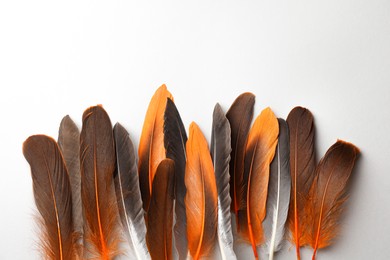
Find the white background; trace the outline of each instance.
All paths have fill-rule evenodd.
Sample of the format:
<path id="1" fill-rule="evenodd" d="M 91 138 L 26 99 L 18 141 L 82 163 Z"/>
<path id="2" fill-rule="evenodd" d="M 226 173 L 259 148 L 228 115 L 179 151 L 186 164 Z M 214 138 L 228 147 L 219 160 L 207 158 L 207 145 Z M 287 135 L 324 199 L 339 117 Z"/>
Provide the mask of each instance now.
<path id="1" fill-rule="evenodd" d="M 68 113 L 80 126 L 82 112 L 90 105 L 103 104 L 113 122 L 120 121 L 129 130 L 137 146 L 148 103 L 156 88 L 165 83 L 174 96 L 186 127 L 194 120 L 199 124 L 206 135 L 210 139 L 211 115 L 215 103 L 219 101 L 225 111 L 241 92 L 250 91 L 256 94 L 256 114 L 269 105 L 279 117 L 285 117 L 295 105 L 307 106 L 315 116 L 318 158 L 339 138 L 352 142 L 363 151 L 352 181 L 351 197 L 342 222 L 342 231 L 334 246 L 318 252 L 318 259 L 388 259 L 390 236 L 390 151 L 390 108 L 390 2 L 385 0 L 360 1 L 356 0 L 338 1 L 184 1 L 157 3 L 142 1 L 44 1 L 0 1 L 0 109 L 1 113 L 0 154 L 0 259 L 39 259 L 34 245 L 37 240 L 32 217 L 35 210 L 29 167 L 22 154 L 22 143 L 31 134 L 44 133 L 57 138 L 57 130 L 62 117 Z M 287 245 L 277 259 L 294 259 L 294 248 Z M 250 259 L 252 254 L 249 248 L 240 248 L 238 254 L 244 259 Z M 309 259 L 311 252 L 303 249 L 304 259 Z"/>

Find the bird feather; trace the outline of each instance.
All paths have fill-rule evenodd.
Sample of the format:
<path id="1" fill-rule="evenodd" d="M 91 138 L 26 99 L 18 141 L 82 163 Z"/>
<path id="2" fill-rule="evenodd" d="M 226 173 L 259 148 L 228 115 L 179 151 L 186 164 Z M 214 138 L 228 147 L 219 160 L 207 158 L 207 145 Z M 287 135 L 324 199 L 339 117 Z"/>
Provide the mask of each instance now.
<path id="1" fill-rule="evenodd" d="M 231 215 L 230 211 L 231 201 L 229 190 L 229 165 L 231 149 L 231 134 L 229 122 L 219 104 L 216 104 L 213 114 L 213 119 L 211 141 L 210 149 L 214 168 L 218 194 L 218 226 L 217 228 L 218 240 L 221 256 L 223 260 L 233 260 L 237 258 L 233 250 L 233 238 L 231 224 Z"/>

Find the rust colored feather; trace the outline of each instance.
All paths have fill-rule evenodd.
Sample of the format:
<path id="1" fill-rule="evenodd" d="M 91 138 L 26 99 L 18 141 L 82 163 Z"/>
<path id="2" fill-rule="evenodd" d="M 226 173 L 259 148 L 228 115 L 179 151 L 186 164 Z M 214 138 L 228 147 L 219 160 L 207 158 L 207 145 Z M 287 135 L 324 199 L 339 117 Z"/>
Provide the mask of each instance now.
<path id="1" fill-rule="evenodd" d="M 302 238 L 303 244 L 308 244 L 314 249 L 313 260 L 314 260 L 318 249 L 326 247 L 330 245 L 338 234 L 338 230 L 340 215 L 343 210 L 343 205 L 347 198 L 346 193 L 346 187 L 348 183 L 357 158 L 359 154 L 359 149 L 352 144 L 340 140 L 332 145 L 317 166 L 315 177 L 309 193 L 309 199 L 304 212 L 308 218 L 306 226 L 307 230 Z"/>
<path id="2" fill-rule="evenodd" d="M 52 138 L 42 135 L 36 135 L 28 138 L 23 145 L 23 153 L 31 168 L 31 174 L 33 182 L 34 197 L 37 208 L 41 215 L 39 219 L 41 226 L 41 242 L 42 258 L 47 259 L 65 260 L 72 259 L 76 259 L 76 246 L 73 227 L 71 190 L 68 173 L 64 160 L 57 144 Z"/>
<path id="3" fill-rule="evenodd" d="M 187 232 L 189 252 L 193 259 L 197 260 L 205 256 L 209 256 L 212 252 L 214 248 L 216 240 L 217 224 L 217 189 L 213 166 L 207 142 L 198 126 L 194 123 L 191 123 L 189 131 L 189 138 L 186 144 L 187 161 L 186 165 L 185 182 L 187 191 L 185 199 L 187 222 Z"/>
<path id="4" fill-rule="evenodd" d="M 238 210 L 245 204 L 244 191 L 244 163 L 245 151 L 249 129 L 252 121 L 255 97 L 252 93 L 243 93 L 238 97 L 231 106 L 226 115 L 231 127 L 231 159 L 229 164 L 230 182 L 231 209 L 235 213 L 237 222 L 237 228 L 239 231 L 239 225 L 237 215 Z"/>
<path id="5" fill-rule="evenodd" d="M 166 158 L 164 144 L 164 114 L 167 102 L 167 98 L 173 99 L 172 95 L 170 94 L 165 85 L 163 85 L 157 89 L 151 100 L 146 114 L 140 141 L 138 153 L 139 155 L 139 164 L 138 162 L 140 186 L 144 210 L 148 210 L 152 188 L 153 179 L 159 164 L 162 160 Z"/>
<path id="6" fill-rule="evenodd" d="M 152 197 L 151 195 L 150 205 L 148 213 L 148 218 L 146 239 L 150 254 L 153 260 L 169 260 L 173 259 L 172 252 L 173 210 L 175 174 L 174 161 L 170 159 L 164 159 L 158 166 L 153 182 Z"/>
<path id="7" fill-rule="evenodd" d="M 244 170 L 245 192 L 246 203 L 244 207 L 240 208 L 239 212 L 240 232 L 244 239 L 251 243 L 255 258 L 258 259 L 258 256 L 256 247 L 260 245 L 264 239 L 262 224 L 266 214 L 266 205 L 269 177 L 270 169 L 270 165 L 273 159 L 278 139 L 279 129 L 278 121 L 274 114 L 270 108 L 265 108 L 255 121 L 249 133 L 246 149 Z"/>
<path id="8" fill-rule="evenodd" d="M 81 187 L 84 218 L 84 241 L 86 244 L 86 258 L 113 259 L 118 253 L 118 245 L 121 235 L 118 229 L 118 211 L 114 189 L 113 176 L 115 169 L 116 161 L 112 126 L 109 118 L 105 110 L 100 106 L 95 106 L 88 109 L 84 112 L 82 128 L 80 139 Z"/>
<path id="9" fill-rule="evenodd" d="M 294 242 L 296 246 L 297 259 L 300 259 L 300 251 L 299 249 L 302 244 L 301 239 L 304 228 L 307 223 L 304 222 L 304 207 L 306 203 L 309 190 L 313 181 L 316 164 L 315 158 L 314 135 L 314 128 L 313 117 L 311 113 L 308 109 L 300 107 L 295 107 L 289 114 L 287 120 L 290 132 L 290 167 L 292 186 L 290 200 L 290 206 L 288 220 L 289 228 L 292 235 L 292 242 Z"/>

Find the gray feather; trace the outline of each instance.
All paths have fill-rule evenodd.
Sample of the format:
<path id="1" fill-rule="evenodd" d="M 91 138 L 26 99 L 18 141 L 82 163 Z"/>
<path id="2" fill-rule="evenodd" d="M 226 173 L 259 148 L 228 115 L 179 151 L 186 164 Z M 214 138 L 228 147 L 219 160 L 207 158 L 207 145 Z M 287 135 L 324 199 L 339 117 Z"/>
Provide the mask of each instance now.
<path id="1" fill-rule="evenodd" d="M 59 127 L 58 144 L 62 154 L 65 161 L 66 166 L 68 170 L 71 187 L 72 201 L 72 213 L 74 230 L 76 234 L 78 243 L 79 245 L 82 244 L 83 226 L 82 204 L 81 201 L 81 181 L 79 152 L 80 150 L 80 133 L 78 128 L 71 118 L 67 114 L 62 120 Z M 81 247 L 78 249 L 81 250 Z"/>
<path id="2" fill-rule="evenodd" d="M 269 255 L 269 259 L 273 259 L 273 254 L 279 250 L 280 250 L 284 236 L 285 230 L 285 225 L 288 213 L 290 199 L 291 181 L 289 157 L 289 141 L 288 126 L 285 120 L 281 119 L 278 119 L 279 125 L 279 133 L 278 144 L 276 149 L 275 156 L 271 164 L 270 171 L 270 176 L 268 189 L 267 208 L 267 213 L 266 218 L 263 223 L 264 232 L 266 241 L 265 244 L 265 250 Z"/>
<path id="3" fill-rule="evenodd" d="M 211 142 L 211 146 L 210 148 L 213 161 L 218 193 L 218 225 L 217 229 L 219 246 L 222 259 L 225 260 L 236 259 L 236 256 L 233 250 L 233 238 L 231 226 L 231 221 L 230 204 L 231 204 L 229 180 L 229 167 L 231 148 L 231 131 L 229 123 L 219 104 L 217 103 L 214 109 L 213 118 Z"/>
<path id="4" fill-rule="evenodd" d="M 134 252 L 134 256 L 138 259 L 151 259 L 147 248 L 145 237 L 146 233 L 146 228 L 144 218 L 144 212 L 142 204 L 137 167 L 137 160 L 135 150 L 128 133 L 123 126 L 118 123 L 114 127 L 114 135 L 117 158 L 117 170 L 114 178 L 115 182 L 115 187 L 121 221 L 126 233 L 128 239 Z"/>

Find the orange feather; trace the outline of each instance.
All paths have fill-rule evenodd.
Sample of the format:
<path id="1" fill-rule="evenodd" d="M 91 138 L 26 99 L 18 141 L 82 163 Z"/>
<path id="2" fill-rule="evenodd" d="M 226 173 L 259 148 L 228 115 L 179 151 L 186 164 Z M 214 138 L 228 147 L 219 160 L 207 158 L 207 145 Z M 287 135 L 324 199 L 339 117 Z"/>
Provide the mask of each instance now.
<path id="1" fill-rule="evenodd" d="M 279 127 L 277 119 L 270 108 L 265 108 L 255 121 L 249 133 L 246 149 L 244 168 L 244 178 L 246 186 L 245 192 L 246 204 L 241 208 L 239 212 L 240 232 L 243 237 L 251 243 L 255 258 L 258 259 L 258 256 L 256 247 L 262 243 L 264 238 L 262 224 L 266 214 L 266 204 L 268 188 L 270 165 L 274 156 L 278 138 L 279 131 Z"/>
<path id="2" fill-rule="evenodd" d="M 85 219 L 84 223 L 84 241 L 86 244 L 86 258 L 97 258 L 106 260 L 111 259 L 118 254 L 118 246 L 121 234 L 118 229 L 118 223 L 119 219 L 114 188 L 113 177 L 116 164 L 116 160 L 112 127 L 110 120 L 105 110 L 100 106 L 95 106 L 86 110 L 83 115 L 83 119 L 82 130 L 80 136 L 81 187 L 83 210 Z"/>
<path id="3" fill-rule="evenodd" d="M 329 149 L 316 168 L 316 174 L 309 193 L 309 200 L 305 208 L 304 213 L 307 218 L 306 223 L 309 224 L 305 226 L 306 230 L 302 238 L 303 244 L 308 244 L 314 249 L 313 258 L 314 260 L 318 249 L 326 247 L 330 245 L 338 233 L 338 227 L 340 216 L 343 210 L 343 205 L 347 198 L 346 193 L 346 187 L 349 181 L 354 166 L 360 150 L 352 144 L 340 140 L 333 144 Z"/>
<path id="4" fill-rule="evenodd" d="M 208 256 L 211 254 L 215 244 L 217 227 L 217 189 L 213 166 L 207 142 L 198 126 L 194 123 L 191 123 L 189 133 L 189 138 L 186 145 L 187 160 L 185 178 L 185 183 L 187 191 L 185 199 L 187 222 L 187 228 L 188 246 L 191 257 L 196 260 L 204 256 Z"/>
<path id="5" fill-rule="evenodd" d="M 139 163 L 138 163 L 141 194 L 145 211 L 149 208 L 150 198 L 151 197 L 153 180 L 158 166 L 161 161 L 166 158 L 164 143 L 164 114 L 167 102 L 167 98 L 173 100 L 173 97 L 167 89 L 165 85 L 163 85 L 157 89 L 150 102 L 145 118 L 140 140 L 138 153 L 139 155 Z"/>

